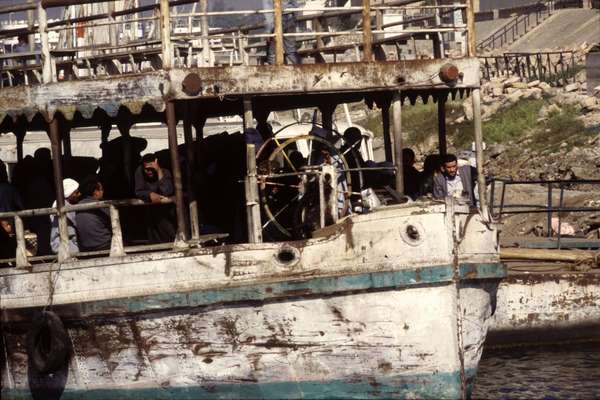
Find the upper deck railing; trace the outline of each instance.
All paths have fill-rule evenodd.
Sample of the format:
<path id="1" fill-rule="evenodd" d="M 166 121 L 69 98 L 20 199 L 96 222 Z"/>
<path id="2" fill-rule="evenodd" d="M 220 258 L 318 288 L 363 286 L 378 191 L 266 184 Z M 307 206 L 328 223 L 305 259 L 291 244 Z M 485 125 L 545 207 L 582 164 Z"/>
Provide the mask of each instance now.
<path id="1" fill-rule="evenodd" d="M 444 58 L 449 39 L 463 43 L 455 56 L 473 55 L 474 39 L 469 33 L 469 24 L 474 24 L 472 9 L 466 4 L 430 6 L 416 0 L 364 1 L 361 7 L 290 8 L 282 9 L 282 0 L 274 0 L 273 9 L 224 11 L 208 11 L 208 0 L 161 0 L 156 4 L 116 11 L 114 1 L 83 0 L 43 0 L 24 4 L 0 7 L 0 14 L 29 10 L 36 16 L 28 21 L 29 26 L 0 30 L 0 40 L 5 44 L 0 51 L 0 66 L 3 87 L 93 78 L 99 75 L 119 75 L 172 68 L 211 67 L 225 65 L 260 65 L 270 63 L 281 65 L 287 62 L 315 63 L 417 58 L 416 46 L 407 46 L 409 39 L 431 40 L 428 58 Z M 211 26 L 211 18 L 233 16 L 268 16 L 273 18 L 273 30 L 262 23 L 229 27 Z M 75 17 L 75 7 L 90 3 L 102 3 L 95 7 L 100 12 Z M 65 7 L 64 18 L 51 22 L 47 21 L 46 8 Z M 346 17 L 350 28 L 335 30 L 327 26 Z M 298 58 L 293 61 L 285 54 L 296 48 Z M 189 10 L 182 13 L 178 8 L 185 5 Z M 29 43 L 22 43 L 26 34 Z"/>

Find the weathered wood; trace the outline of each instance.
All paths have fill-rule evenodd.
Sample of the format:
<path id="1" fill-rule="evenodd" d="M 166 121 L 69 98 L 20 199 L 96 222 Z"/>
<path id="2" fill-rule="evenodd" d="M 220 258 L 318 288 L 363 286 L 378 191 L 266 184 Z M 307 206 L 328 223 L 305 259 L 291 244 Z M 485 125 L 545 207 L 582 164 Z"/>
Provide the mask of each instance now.
<path id="1" fill-rule="evenodd" d="M 16 264 L 17 268 L 26 268 L 31 266 L 27 259 L 27 252 L 24 237 L 24 227 L 23 222 L 21 217 L 15 215 L 14 219 L 15 233 L 17 245 L 16 250 Z"/>
<path id="2" fill-rule="evenodd" d="M 112 234 L 110 252 L 110 257 L 119 257 L 125 255 L 123 244 L 122 232 L 120 223 L 119 212 L 116 207 L 111 205 L 109 208 L 111 224 Z"/>
<path id="3" fill-rule="evenodd" d="M 160 0 L 160 21 L 161 33 L 162 55 L 162 59 L 163 69 L 167 70 L 173 67 L 173 61 L 172 63 L 173 53 L 173 48 L 171 43 L 170 20 L 169 0 Z"/>
<path id="4" fill-rule="evenodd" d="M 373 35 L 371 29 L 371 23 L 370 6 L 371 0 L 363 0 L 362 3 L 363 8 L 362 11 L 362 31 L 363 37 L 362 41 L 363 49 L 363 61 L 367 62 L 372 61 L 373 57 L 373 51 L 372 47 L 373 39 Z"/>
<path id="5" fill-rule="evenodd" d="M 246 144 L 246 162 L 247 174 L 245 182 L 246 207 L 247 211 L 246 220 L 247 218 L 248 239 L 249 243 L 262 243 L 262 227 L 260 215 L 260 206 L 257 183 L 256 154 L 254 144 Z"/>
<path id="6" fill-rule="evenodd" d="M 52 73 L 52 61 L 50 53 L 50 48 L 48 39 L 47 26 L 47 17 L 46 10 L 42 6 L 41 1 L 38 5 L 38 21 L 40 38 L 42 50 L 43 79 L 43 83 L 50 83 L 56 80 L 56 78 Z"/>
<path id="7" fill-rule="evenodd" d="M 189 200 L 189 210 L 191 229 L 191 236 L 193 240 L 198 240 L 200 233 L 200 224 L 198 212 L 198 203 L 196 197 L 196 193 L 193 187 L 193 182 L 194 168 L 196 164 L 195 157 L 195 150 L 192 132 L 192 121 L 193 117 L 192 112 L 192 104 L 188 102 L 184 106 L 184 119 L 183 123 L 184 131 L 184 139 L 186 146 L 187 163 L 186 164 L 187 189 Z"/>
<path id="8" fill-rule="evenodd" d="M 480 88 L 473 88 L 471 95 L 473 108 L 473 119 L 475 142 L 476 160 L 478 172 L 479 172 L 477 178 L 479 199 L 479 207 L 485 215 L 489 214 L 487 207 L 487 189 L 485 180 L 485 176 L 483 172 L 484 165 L 483 146 L 482 120 L 481 117 L 481 101 Z"/>
<path id="9" fill-rule="evenodd" d="M 475 0 L 467 0 L 467 7 L 466 11 L 467 17 L 467 41 L 468 39 L 467 53 L 469 57 L 476 57 L 476 42 L 475 31 L 476 33 L 475 26 Z"/>
<path id="10" fill-rule="evenodd" d="M 403 157 L 402 155 L 403 143 L 401 121 L 401 106 L 402 108 L 400 93 L 398 92 L 394 94 L 391 106 L 392 108 L 393 136 L 394 134 L 394 161 L 396 168 L 395 180 L 396 186 L 395 188 L 398 193 L 403 194 L 404 190 L 403 163 Z"/>
<path id="11" fill-rule="evenodd" d="M 438 113 L 438 147 L 440 155 L 445 156 L 447 152 L 446 129 L 446 112 L 445 108 L 446 104 L 446 95 L 438 95 L 437 109 Z"/>
<path id="12" fill-rule="evenodd" d="M 275 65 L 284 65 L 284 46 L 283 42 L 282 9 L 282 5 L 281 0 L 273 0 L 274 31 L 274 36 L 273 40 L 275 41 Z"/>
<path id="13" fill-rule="evenodd" d="M 168 101 L 166 109 L 166 116 L 168 131 L 169 146 L 173 179 L 173 183 L 175 190 L 175 201 L 177 220 L 177 226 L 176 245 L 186 246 L 184 242 L 187 238 L 188 226 L 185 216 L 184 202 L 181 169 L 179 161 L 179 157 L 177 149 L 178 145 L 177 140 L 177 122 L 175 112 L 175 106 L 173 101 Z"/>
<path id="14" fill-rule="evenodd" d="M 536 249 L 506 248 L 502 248 L 500 252 L 501 259 L 539 260 L 550 261 L 563 261 L 577 263 L 591 263 L 596 265 L 600 265 L 600 253 L 597 251 L 573 250 L 543 249 Z"/>
<path id="15" fill-rule="evenodd" d="M 63 180 L 62 159 L 60 137 L 59 126 L 59 122 L 55 117 L 49 124 L 52 158 L 53 171 L 56 199 L 56 204 L 59 211 L 57 216 L 59 229 L 60 241 L 58 253 L 58 262 L 64 262 L 70 258 L 69 251 L 69 243 L 67 219 L 66 212 L 61 211 L 65 204 L 65 200 L 63 186 Z"/>

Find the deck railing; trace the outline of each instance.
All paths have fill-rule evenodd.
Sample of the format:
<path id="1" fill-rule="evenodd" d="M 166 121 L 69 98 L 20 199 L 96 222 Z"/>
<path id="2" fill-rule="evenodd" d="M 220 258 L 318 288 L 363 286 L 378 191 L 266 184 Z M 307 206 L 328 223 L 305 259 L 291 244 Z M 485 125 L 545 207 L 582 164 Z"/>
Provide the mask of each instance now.
<path id="1" fill-rule="evenodd" d="M 269 47 L 268 42 L 273 41 L 275 64 L 285 63 L 284 40 L 294 40 L 301 45 L 297 52 L 307 62 L 336 62 L 340 54 L 350 51 L 355 53 L 353 61 L 371 61 L 375 59 L 384 59 L 389 55 L 397 59 L 406 57 L 400 46 L 411 38 L 432 40 L 434 57 L 443 57 L 443 33 L 465 33 L 469 24 L 442 23 L 441 17 L 458 11 L 468 14 L 462 20 L 470 20 L 474 18 L 466 4 L 441 5 L 437 6 L 422 5 L 416 0 L 395 0 L 372 5 L 370 1 L 365 0 L 361 7 L 330 7 L 311 9 L 281 9 L 281 0 L 274 0 L 274 9 L 225 11 L 208 11 L 207 0 L 161 0 L 160 3 L 126 10 L 115 10 L 113 1 L 105 1 L 105 11 L 81 17 L 72 17 L 50 22 L 46 18 L 46 7 L 66 7 L 90 3 L 103 3 L 95 0 L 43 0 L 39 2 L 0 7 L 0 15 L 16 11 L 37 10 L 37 20 L 31 20 L 28 27 L 2 30 L 0 40 L 14 40 L 18 36 L 29 35 L 30 51 L 13 52 L 6 48 L 6 54 L 0 54 L 0 64 L 3 86 L 13 86 L 19 84 L 45 83 L 63 80 L 86 79 L 105 74 L 112 75 L 178 67 L 208 67 L 218 65 L 259 65 L 265 62 L 265 55 Z M 224 28 L 210 26 L 211 17 L 258 16 L 272 15 L 275 27 L 272 32 L 261 23 Z M 353 28 L 334 30 L 326 28 L 329 22 L 358 16 L 362 19 Z M 283 19 L 290 13 L 296 13 L 297 31 L 285 31 Z M 190 12 L 177 13 L 177 6 L 192 5 Z M 48 39 L 51 34 L 58 35 L 58 42 L 51 44 Z M 40 46 L 32 46 L 34 38 L 39 36 Z M 396 51 L 395 55 L 383 49 L 387 45 Z M 392 22 L 384 22 L 389 17 Z"/>
<path id="2" fill-rule="evenodd" d="M 491 181 L 490 205 L 490 209 L 494 218 L 501 220 L 502 215 L 538 213 L 543 213 L 547 214 L 546 236 L 550 238 L 554 237 L 552 225 L 552 218 L 554 213 L 558 213 L 558 227 L 556 231 L 557 245 L 560 250 L 561 244 L 561 230 L 563 215 L 561 214 L 568 212 L 575 212 L 580 213 L 600 211 L 600 206 L 594 207 L 568 207 L 564 205 L 564 194 L 565 190 L 576 185 L 600 185 L 600 180 L 585 180 L 581 179 L 569 180 L 548 180 L 528 181 L 496 178 Z M 547 202 L 545 205 L 537 204 L 506 204 L 506 191 L 508 187 L 516 185 L 527 186 L 542 186 L 546 188 L 547 192 Z M 499 204 L 494 204 L 498 185 L 501 185 Z M 553 196 L 554 188 L 559 190 L 559 201 L 557 206 Z"/>

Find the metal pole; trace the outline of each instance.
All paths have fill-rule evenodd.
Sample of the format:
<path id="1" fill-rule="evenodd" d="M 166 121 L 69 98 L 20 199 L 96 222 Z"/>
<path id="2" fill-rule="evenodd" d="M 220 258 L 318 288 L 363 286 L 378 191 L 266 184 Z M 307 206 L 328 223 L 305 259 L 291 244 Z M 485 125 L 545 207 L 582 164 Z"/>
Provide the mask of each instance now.
<path id="1" fill-rule="evenodd" d="M 41 43 L 42 51 L 42 66 L 43 70 L 42 77 L 43 83 L 51 83 L 54 79 L 52 72 L 52 62 L 50 52 L 50 48 L 48 39 L 47 26 L 47 17 L 46 10 L 42 6 L 41 1 L 38 5 L 38 23 Z"/>
<path id="2" fill-rule="evenodd" d="M 175 200 L 177 220 L 177 230 L 176 245 L 182 246 L 182 241 L 187 240 L 187 222 L 185 216 L 183 193 L 181 172 L 179 162 L 177 143 L 176 117 L 175 112 L 175 105 L 173 101 L 168 101 L 166 107 L 166 115 L 168 130 L 168 138 L 171 161 L 171 165 L 173 176 L 175 192 Z"/>
<path id="3" fill-rule="evenodd" d="M 244 129 L 252 128 L 253 126 L 253 120 L 252 101 L 250 97 L 244 97 L 243 102 L 243 121 Z"/>
<path id="4" fill-rule="evenodd" d="M 63 187 L 63 176 L 61 154 L 61 147 L 59 127 L 58 121 L 55 116 L 49 124 L 53 168 L 56 199 L 56 203 L 58 211 L 60 243 L 58 253 L 58 261 L 61 262 L 66 261 L 69 257 L 69 244 L 67 220 L 67 216 L 62 210 L 65 204 L 65 201 Z"/>
<path id="5" fill-rule="evenodd" d="M 257 183 L 257 176 L 255 152 L 255 148 L 254 144 L 247 144 L 246 149 L 247 174 L 245 182 L 245 191 L 247 211 L 247 218 L 248 240 L 251 243 L 262 243 L 262 229 L 260 217 L 259 201 Z"/>
<path id="6" fill-rule="evenodd" d="M 474 125 L 476 161 L 478 172 L 477 177 L 480 208 L 484 215 L 487 215 L 487 198 L 485 178 L 483 168 L 484 163 L 483 152 L 482 122 L 481 119 L 481 97 L 480 88 L 474 88 L 472 91 L 473 119 Z"/>
<path id="7" fill-rule="evenodd" d="M 170 19 L 169 0 L 160 0 L 160 19 L 161 33 L 162 53 L 162 57 L 163 69 L 170 69 L 172 66 L 172 48 L 170 34 Z"/>
<path id="8" fill-rule="evenodd" d="M 552 229 L 551 225 L 552 213 L 551 208 L 552 210 L 552 184 L 548 182 L 547 201 L 548 212 L 547 215 L 547 237 L 552 237 Z"/>
<path id="9" fill-rule="evenodd" d="M 446 112 L 445 107 L 447 96 L 446 92 L 438 97 L 438 134 L 439 154 L 443 156 L 447 155 L 446 127 Z"/>
<path id="10" fill-rule="evenodd" d="M 363 61 L 372 61 L 372 50 L 373 36 L 371 28 L 370 5 L 371 0 L 363 0 L 362 19 L 363 41 Z"/>
<path id="11" fill-rule="evenodd" d="M 476 57 L 475 27 L 474 4 L 474 0 L 468 0 L 467 7 L 467 17 L 468 39 L 468 57 Z"/>
<path id="12" fill-rule="evenodd" d="M 404 194 L 403 164 L 402 151 L 403 145 L 401 123 L 401 101 L 400 92 L 396 92 L 392 101 L 392 118 L 393 124 L 394 146 L 394 159 L 396 170 L 396 175 L 395 179 L 396 185 L 396 191 L 401 194 Z"/>
<path id="13" fill-rule="evenodd" d="M 284 65 L 284 54 L 283 37 L 282 14 L 282 9 L 281 0 L 273 0 L 274 23 L 275 57 L 275 65 Z"/>
<path id="14" fill-rule="evenodd" d="M 189 199 L 189 208 L 191 227 L 191 237 L 195 240 L 199 239 L 200 234 L 199 229 L 199 220 L 197 203 L 192 177 L 195 164 L 195 154 L 193 144 L 194 146 L 192 131 L 192 121 L 191 123 L 192 116 L 191 103 L 186 102 L 185 106 L 184 127 L 184 137 L 187 153 L 187 166 L 186 170 Z"/>
<path id="15" fill-rule="evenodd" d="M 201 20 L 202 40 L 202 53 L 201 66 L 207 67 L 211 65 L 210 49 L 209 32 L 209 19 L 207 15 L 208 9 L 208 0 L 201 0 L 200 4 L 202 16 Z"/>

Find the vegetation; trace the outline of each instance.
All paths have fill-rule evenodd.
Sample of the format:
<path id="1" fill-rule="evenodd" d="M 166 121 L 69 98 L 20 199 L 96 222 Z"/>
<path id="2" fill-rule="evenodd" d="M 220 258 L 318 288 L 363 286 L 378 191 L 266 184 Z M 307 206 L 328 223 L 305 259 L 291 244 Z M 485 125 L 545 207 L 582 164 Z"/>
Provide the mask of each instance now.
<path id="1" fill-rule="evenodd" d="M 575 106 L 565 105 L 558 111 L 549 114 L 547 119 L 540 121 L 539 116 L 541 108 L 550 104 L 547 100 L 523 100 L 507 108 L 498 111 L 491 119 L 484 121 L 482 125 L 484 140 L 487 144 L 514 142 L 519 142 L 538 150 L 556 150 L 562 143 L 566 143 L 568 148 L 583 144 L 591 137 L 600 133 L 600 128 L 585 129 L 583 122 L 577 118 L 581 113 Z M 430 102 L 426 104 L 419 103 L 413 106 L 406 103 L 402 109 L 402 120 L 407 146 L 425 150 L 437 146 L 437 105 Z M 462 116 L 461 103 L 457 101 L 449 101 L 446 105 L 448 142 L 450 146 L 458 150 L 468 148 L 473 139 L 473 126 L 471 121 L 462 121 L 458 118 Z M 360 123 L 377 136 L 382 136 L 382 125 L 379 113 L 373 113 L 371 117 Z"/>

